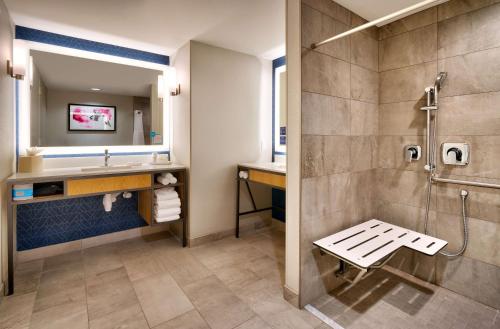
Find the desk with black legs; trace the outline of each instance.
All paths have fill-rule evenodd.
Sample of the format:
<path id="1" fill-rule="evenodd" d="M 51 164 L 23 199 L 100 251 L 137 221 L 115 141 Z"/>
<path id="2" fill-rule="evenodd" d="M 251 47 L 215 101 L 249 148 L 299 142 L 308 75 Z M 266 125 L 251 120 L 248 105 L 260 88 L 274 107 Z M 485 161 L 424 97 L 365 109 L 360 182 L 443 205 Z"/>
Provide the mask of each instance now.
<path id="1" fill-rule="evenodd" d="M 240 228 L 240 216 L 271 210 L 274 207 L 268 207 L 260 209 L 257 208 L 252 192 L 250 188 L 249 182 L 266 185 L 277 189 L 286 190 L 286 165 L 281 163 L 244 163 L 237 166 L 236 176 L 237 182 L 236 218 L 236 230 L 235 234 L 237 238 L 239 238 Z M 240 191 L 241 183 L 244 183 L 249 193 L 252 202 L 253 210 L 242 212 L 240 212 Z"/>

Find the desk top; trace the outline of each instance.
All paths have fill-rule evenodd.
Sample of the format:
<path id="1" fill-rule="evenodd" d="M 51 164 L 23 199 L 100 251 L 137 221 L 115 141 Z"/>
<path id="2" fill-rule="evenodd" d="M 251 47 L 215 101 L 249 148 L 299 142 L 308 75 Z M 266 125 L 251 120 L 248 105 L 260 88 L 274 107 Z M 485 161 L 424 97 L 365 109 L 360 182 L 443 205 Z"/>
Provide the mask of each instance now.
<path id="1" fill-rule="evenodd" d="M 270 162 L 266 162 L 268 163 L 243 163 L 238 165 L 241 167 L 252 169 L 266 171 L 286 175 L 286 163 Z"/>
<path id="2" fill-rule="evenodd" d="M 187 168 L 186 166 L 177 164 L 163 165 L 165 164 L 158 165 L 145 164 L 141 165 L 136 165 L 126 168 L 112 168 L 108 170 L 91 170 L 95 166 L 89 167 L 59 168 L 45 170 L 41 172 L 33 173 L 15 173 L 6 180 L 11 183 L 22 182 L 26 182 L 55 179 L 74 178 L 80 178 L 98 176 L 114 176 L 122 174 L 128 174 L 163 171 L 174 170 L 182 170 Z M 82 172 L 82 168 L 87 168 L 88 170 Z"/>

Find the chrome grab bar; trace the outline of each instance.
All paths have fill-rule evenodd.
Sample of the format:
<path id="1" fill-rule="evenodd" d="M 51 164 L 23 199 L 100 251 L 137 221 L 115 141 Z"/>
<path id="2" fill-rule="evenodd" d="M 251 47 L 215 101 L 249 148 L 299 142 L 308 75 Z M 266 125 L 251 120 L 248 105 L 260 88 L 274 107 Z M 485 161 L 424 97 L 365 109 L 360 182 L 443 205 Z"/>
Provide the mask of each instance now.
<path id="1" fill-rule="evenodd" d="M 431 178 L 433 182 L 447 183 L 452 184 L 462 185 L 480 187 L 498 189 L 500 189 L 500 184 L 487 183 L 477 182 L 468 181 L 451 179 L 437 177 L 435 175 Z"/>

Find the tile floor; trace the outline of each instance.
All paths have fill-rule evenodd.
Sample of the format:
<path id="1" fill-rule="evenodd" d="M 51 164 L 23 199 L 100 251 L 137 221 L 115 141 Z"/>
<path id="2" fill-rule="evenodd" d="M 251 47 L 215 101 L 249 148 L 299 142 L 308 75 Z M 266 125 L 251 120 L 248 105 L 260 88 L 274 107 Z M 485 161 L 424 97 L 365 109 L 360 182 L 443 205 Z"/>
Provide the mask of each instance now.
<path id="1" fill-rule="evenodd" d="M 271 328 L 315 328 L 321 326 L 321 322 L 306 311 L 296 309 L 282 299 L 282 286 L 284 278 L 284 234 L 268 229 L 236 239 L 230 238 L 194 248 L 182 248 L 176 240 L 163 236 L 152 236 L 146 239 L 134 239 L 32 262 L 19 264 L 16 270 L 15 296 L 5 297 L 0 305 L 0 328 L 60 329 L 101 328 L 159 329 L 180 328 L 262 329 Z"/>
<path id="2" fill-rule="evenodd" d="M 336 289 L 329 294 L 318 299 L 312 305 L 346 329 L 378 328 L 411 329 L 484 329 L 500 328 L 500 315 L 499 311 L 447 290 L 422 281 L 406 273 L 388 267 L 375 272 L 357 285 L 349 289 L 347 284 Z M 330 328 L 325 325 L 319 328 Z"/>
<path id="3" fill-rule="evenodd" d="M 67 328 L 175 329 L 217 328 L 228 329 L 305 328 L 329 328 L 306 311 L 296 309 L 281 298 L 284 273 L 284 233 L 266 230 L 239 239 L 229 238 L 191 249 L 181 248 L 176 240 L 162 236 L 152 236 L 145 239 L 134 239 L 32 262 L 19 264 L 16 273 L 16 295 L 4 298 L 0 306 L 0 328 L 48 328 L 52 329 Z M 346 328 L 500 328 L 499 312 L 444 289 L 423 283 L 409 276 L 398 276 L 386 271 L 378 271 L 354 289 L 343 292 L 342 287 L 313 303 L 321 310 Z"/>

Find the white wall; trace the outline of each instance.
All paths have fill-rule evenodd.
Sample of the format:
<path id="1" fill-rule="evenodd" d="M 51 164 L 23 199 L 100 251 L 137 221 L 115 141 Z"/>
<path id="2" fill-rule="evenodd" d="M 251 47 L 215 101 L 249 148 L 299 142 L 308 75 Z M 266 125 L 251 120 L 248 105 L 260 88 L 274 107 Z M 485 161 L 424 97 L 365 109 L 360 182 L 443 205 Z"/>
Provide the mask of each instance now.
<path id="1" fill-rule="evenodd" d="M 196 42 L 191 42 L 191 120 L 190 219 L 190 239 L 235 229 L 236 179 L 236 167 L 237 163 L 265 161 L 271 161 L 271 121 L 272 65 L 270 61 L 261 61 L 256 57 Z M 257 201 L 261 207 L 270 205 L 270 189 L 256 187 Z"/>
<path id="2" fill-rule="evenodd" d="M 178 81 L 181 86 L 181 94 L 171 98 L 172 106 L 172 130 L 172 160 L 177 163 L 190 166 L 191 149 L 190 148 L 190 128 L 191 124 L 190 119 L 191 110 L 190 65 L 190 44 L 189 42 L 178 50 L 173 63 L 173 66 L 176 70 L 177 77 Z"/>
<path id="3" fill-rule="evenodd" d="M 13 31 L 11 22 L 8 11 L 2 0 L 0 0 L 0 97 L 0 180 L 1 184 L 0 203 L 1 206 L 0 211 L 1 227 L 0 232 L 0 253 L 2 256 L 2 262 L 0 262 L 0 276 L 2 283 L 6 277 L 7 267 L 7 206 L 6 202 L 8 197 L 4 180 L 13 173 L 14 169 L 14 80 L 6 73 L 6 61 L 12 59 L 12 47 Z"/>

